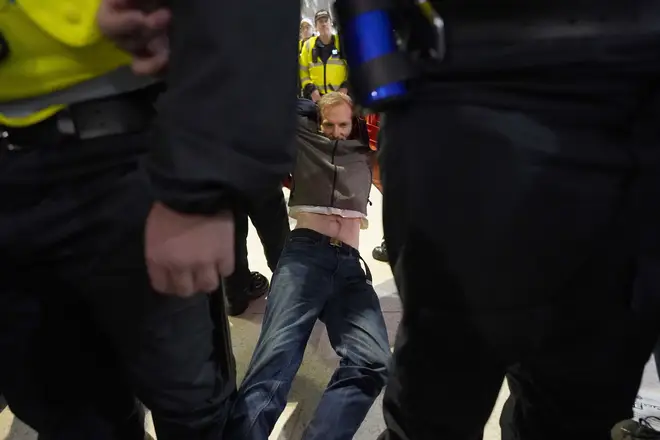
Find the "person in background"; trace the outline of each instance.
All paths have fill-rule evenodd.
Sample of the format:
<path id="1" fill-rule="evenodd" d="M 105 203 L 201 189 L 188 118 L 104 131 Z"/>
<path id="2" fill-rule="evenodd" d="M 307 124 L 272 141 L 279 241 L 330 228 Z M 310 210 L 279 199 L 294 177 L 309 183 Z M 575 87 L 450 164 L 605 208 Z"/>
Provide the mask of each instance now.
<path id="1" fill-rule="evenodd" d="M 235 271 L 225 282 L 225 293 L 228 306 L 227 311 L 230 316 L 237 316 L 244 313 L 251 302 L 265 295 L 268 290 L 269 282 L 265 275 L 258 272 L 251 272 L 249 268 L 247 244 L 248 230 L 248 217 L 252 222 L 261 241 L 269 268 L 274 272 L 290 229 L 284 196 L 281 185 L 265 193 L 256 201 L 246 201 L 242 209 L 235 211 Z"/>
<path id="2" fill-rule="evenodd" d="M 299 30 L 299 50 L 298 48 L 299 56 L 302 51 L 305 42 L 314 36 L 314 27 L 311 20 L 307 18 L 301 20 Z"/>
<path id="3" fill-rule="evenodd" d="M 304 43 L 300 56 L 300 81 L 302 89 L 302 97 L 316 102 L 324 95 L 333 91 L 338 91 L 348 94 L 348 68 L 346 62 L 341 53 L 339 37 L 332 33 L 332 22 L 330 14 L 327 10 L 321 9 L 315 15 L 315 25 L 319 35 L 312 37 Z"/>
<path id="4" fill-rule="evenodd" d="M 314 28 L 311 20 L 306 18 L 301 20 L 299 30 L 298 58 L 300 58 L 301 53 L 305 44 L 308 40 L 314 36 Z M 298 87 L 299 97 L 302 97 L 302 85 L 300 81 L 300 75 L 298 75 Z"/>
<path id="5" fill-rule="evenodd" d="M 318 130 L 317 107 L 310 103 L 311 109 L 302 106 L 297 140 L 298 156 L 293 176 L 295 185 L 289 203 L 291 216 L 297 219 L 297 225 L 290 235 L 273 277 L 260 337 L 231 414 L 226 436 L 233 439 L 262 440 L 268 437 L 285 406 L 291 385 L 301 363 L 308 340 L 318 318 L 325 323 L 331 344 L 341 360 L 303 436 L 304 440 L 351 440 L 386 381 L 390 356 L 388 337 L 379 301 L 372 285 L 369 269 L 360 267 L 362 260 L 358 251 L 360 229 L 367 226 L 366 212 L 371 183 L 370 148 L 360 141 L 348 138 L 353 130 L 353 111 L 351 99 L 343 93 L 331 92 L 319 101 L 322 134 Z"/>
<path id="6" fill-rule="evenodd" d="M 366 115 L 365 120 L 368 133 L 370 147 L 375 153 L 378 149 L 378 136 L 380 129 L 380 119 L 378 114 L 373 113 Z M 388 262 L 388 256 L 385 241 L 384 239 L 380 245 L 375 247 L 372 252 L 372 256 L 375 260 L 383 262 Z M 373 183 L 382 194 L 383 190 L 380 169 L 376 154 L 374 154 L 373 167 Z"/>

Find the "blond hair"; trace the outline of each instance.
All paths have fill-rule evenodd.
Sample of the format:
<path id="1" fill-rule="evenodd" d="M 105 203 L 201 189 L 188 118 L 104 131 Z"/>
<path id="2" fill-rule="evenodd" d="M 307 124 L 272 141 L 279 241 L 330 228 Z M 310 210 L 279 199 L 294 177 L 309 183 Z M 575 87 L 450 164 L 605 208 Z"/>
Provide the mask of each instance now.
<path id="1" fill-rule="evenodd" d="M 331 92 L 326 94 L 318 101 L 318 105 L 320 110 L 320 114 L 323 115 L 327 109 L 336 107 L 342 104 L 347 104 L 353 111 L 353 102 L 351 98 L 346 94 L 341 92 Z"/>

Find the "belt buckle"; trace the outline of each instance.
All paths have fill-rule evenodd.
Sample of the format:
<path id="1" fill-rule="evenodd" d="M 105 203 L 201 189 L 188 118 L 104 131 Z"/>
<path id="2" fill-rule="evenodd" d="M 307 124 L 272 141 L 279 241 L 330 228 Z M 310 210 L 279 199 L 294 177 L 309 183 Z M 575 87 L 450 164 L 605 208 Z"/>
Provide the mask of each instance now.
<path id="1" fill-rule="evenodd" d="M 330 245 L 336 247 L 341 248 L 343 244 L 342 241 L 336 238 L 331 238 L 330 241 Z"/>

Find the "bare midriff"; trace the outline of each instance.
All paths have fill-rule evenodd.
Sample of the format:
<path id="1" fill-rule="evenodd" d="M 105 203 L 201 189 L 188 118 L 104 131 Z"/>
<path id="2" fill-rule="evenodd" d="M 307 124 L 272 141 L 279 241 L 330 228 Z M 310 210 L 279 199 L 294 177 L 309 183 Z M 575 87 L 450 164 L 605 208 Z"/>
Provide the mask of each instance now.
<path id="1" fill-rule="evenodd" d="M 295 229 L 305 228 L 313 230 L 328 237 L 336 239 L 356 249 L 359 249 L 359 240 L 361 219 L 357 218 L 346 218 L 336 215 L 330 215 L 302 212 L 297 215 L 297 223 Z"/>

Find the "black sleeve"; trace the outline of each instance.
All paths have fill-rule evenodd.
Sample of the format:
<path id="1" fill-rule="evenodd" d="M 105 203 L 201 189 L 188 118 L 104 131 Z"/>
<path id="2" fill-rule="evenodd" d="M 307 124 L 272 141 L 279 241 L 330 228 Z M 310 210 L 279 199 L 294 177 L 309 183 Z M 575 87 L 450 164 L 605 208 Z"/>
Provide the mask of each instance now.
<path id="1" fill-rule="evenodd" d="M 168 89 L 158 104 L 158 115 L 154 128 L 153 143 L 147 165 L 157 199 L 175 210 L 188 213 L 211 214 L 233 206 L 237 198 L 254 197 L 280 183 L 290 170 L 295 151 L 294 141 L 297 79 L 298 75 L 297 50 L 298 0 L 249 0 L 229 1 L 207 0 L 169 0 L 173 18 L 170 34 L 170 64 L 166 79 Z"/>

